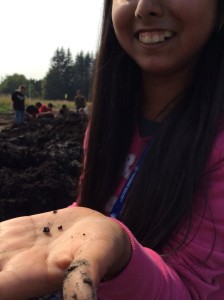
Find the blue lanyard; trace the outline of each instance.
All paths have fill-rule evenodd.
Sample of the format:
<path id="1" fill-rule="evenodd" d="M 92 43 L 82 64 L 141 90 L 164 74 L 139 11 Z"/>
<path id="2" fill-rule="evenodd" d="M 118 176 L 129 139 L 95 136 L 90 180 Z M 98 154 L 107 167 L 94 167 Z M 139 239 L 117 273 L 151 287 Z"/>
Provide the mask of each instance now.
<path id="1" fill-rule="evenodd" d="M 131 187 L 142 164 L 145 158 L 147 152 L 152 143 L 153 140 L 151 138 L 150 140 L 146 145 L 143 150 L 141 155 L 136 165 L 126 182 L 122 190 L 113 207 L 110 214 L 111 217 L 117 219 L 117 218 L 121 212 L 125 202 L 125 200 Z"/>

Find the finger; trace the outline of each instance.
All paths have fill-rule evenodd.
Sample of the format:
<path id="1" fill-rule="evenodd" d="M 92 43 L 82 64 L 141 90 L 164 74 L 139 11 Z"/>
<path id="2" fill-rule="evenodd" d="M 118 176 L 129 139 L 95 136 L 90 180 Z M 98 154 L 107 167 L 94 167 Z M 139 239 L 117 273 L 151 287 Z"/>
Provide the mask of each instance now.
<path id="1" fill-rule="evenodd" d="M 64 300 L 74 299 L 79 300 L 95 300 L 97 299 L 95 286 L 92 278 L 91 279 L 90 265 L 88 261 L 88 260 L 83 259 L 79 259 L 72 262 L 72 263 L 68 268 L 65 273 L 65 276 L 63 284 L 63 294 Z"/>

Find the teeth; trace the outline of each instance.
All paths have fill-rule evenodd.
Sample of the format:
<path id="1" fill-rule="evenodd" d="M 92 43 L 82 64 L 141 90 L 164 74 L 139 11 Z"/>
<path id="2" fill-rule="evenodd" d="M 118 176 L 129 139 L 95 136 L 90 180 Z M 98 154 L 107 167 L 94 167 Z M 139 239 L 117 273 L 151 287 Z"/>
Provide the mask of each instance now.
<path id="1" fill-rule="evenodd" d="M 159 35 L 154 35 L 152 38 L 152 43 L 157 43 L 161 40 L 160 39 Z"/>
<path id="2" fill-rule="evenodd" d="M 144 43 L 145 44 L 156 44 L 165 41 L 166 38 L 171 38 L 174 34 L 175 33 L 168 31 L 164 31 L 166 32 L 158 34 L 152 33 L 141 33 L 139 34 L 139 38 L 140 42 Z"/>
<path id="3" fill-rule="evenodd" d="M 161 42 L 165 41 L 165 36 L 160 36 L 159 38 L 159 42 Z"/>
<path id="4" fill-rule="evenodd" d="M 166 38 L 169 38 L 173 36 L 173 33 L 169 31 L 165 31 L 165 34 L 164 34 Z"/>

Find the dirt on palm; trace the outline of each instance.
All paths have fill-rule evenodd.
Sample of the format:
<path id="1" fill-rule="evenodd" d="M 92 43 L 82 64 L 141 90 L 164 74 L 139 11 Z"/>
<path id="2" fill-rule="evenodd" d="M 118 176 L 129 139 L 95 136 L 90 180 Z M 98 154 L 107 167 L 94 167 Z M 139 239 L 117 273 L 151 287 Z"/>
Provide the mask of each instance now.
<path id="1" fill-rule="evenodd" d="M 10 126 L 3 129 L 0 133 L 0 221 L 6 220 L 14 217 L 34 214 L 62 208 L 68 206 L 76 199 L 77 193 L 78 182 L 82 166 L 83 150 L 82 146 L 84 134 L 86 128 L 87 120 L 80 116 L 71 112 L 68 116 L 51 118 L 34 119 L 19 127 Z"/>

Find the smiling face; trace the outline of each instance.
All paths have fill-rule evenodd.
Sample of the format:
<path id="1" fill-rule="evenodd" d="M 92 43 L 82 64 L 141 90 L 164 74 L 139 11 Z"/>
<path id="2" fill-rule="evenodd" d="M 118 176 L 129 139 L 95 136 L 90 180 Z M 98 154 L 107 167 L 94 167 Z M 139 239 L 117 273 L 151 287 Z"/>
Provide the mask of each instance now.
<path id="1" fill-rule="evenodd" d="M 216 0 L 120 0 L 113 0 L 112 11 L 112 20 L 116 36 L 121 46 L 127 53 L 140 67 L 145 73 L 153 75 L 166 75 L 193 67 L 202 49 L 215 29 L 217 5 Z"/>

